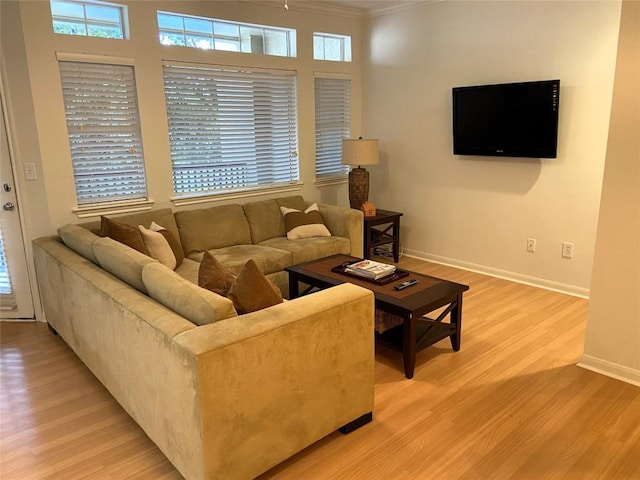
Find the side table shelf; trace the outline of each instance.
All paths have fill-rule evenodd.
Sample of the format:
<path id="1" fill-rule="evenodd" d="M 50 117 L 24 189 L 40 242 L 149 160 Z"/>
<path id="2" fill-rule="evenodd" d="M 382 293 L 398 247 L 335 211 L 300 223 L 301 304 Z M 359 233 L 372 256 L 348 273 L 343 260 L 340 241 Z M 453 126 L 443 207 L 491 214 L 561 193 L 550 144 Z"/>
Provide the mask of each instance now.
<path id="1" fill-rule="evenodd" d="M 400 233 L 400 218 L 403 213 L 378 209 L 375 216 L 369 217 L 364 217 L 364 255 L 367 259 L 371 258 L 373 248 L 383 245 L 392 245 L 393 260 L 397 263 L 399 259 Z"/>

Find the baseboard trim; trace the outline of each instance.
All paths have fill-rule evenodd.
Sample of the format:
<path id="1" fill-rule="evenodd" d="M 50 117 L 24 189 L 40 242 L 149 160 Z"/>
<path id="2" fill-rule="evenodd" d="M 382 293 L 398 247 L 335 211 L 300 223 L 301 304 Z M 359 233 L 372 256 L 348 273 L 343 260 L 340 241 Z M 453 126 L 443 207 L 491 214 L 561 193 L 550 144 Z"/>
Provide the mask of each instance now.
<path id="1" fill-rule="evenodd" d="M 590 293 L 589 289 L 562 283 L 503 270 L 450 258 L 408 249 L 404 249 L 403 254 L 409 257 L 415 258 L 443 265 L 483 274 L 515 282 L 565 294 L 581 298 L 588 299 Z"/>
<path id="2" fill-rule="evenodd" d="M 582 368 L 640 387 L 640 370 L 633 369 L 628 367 L 588 355 L 583 354 L 577 365 Z"/>

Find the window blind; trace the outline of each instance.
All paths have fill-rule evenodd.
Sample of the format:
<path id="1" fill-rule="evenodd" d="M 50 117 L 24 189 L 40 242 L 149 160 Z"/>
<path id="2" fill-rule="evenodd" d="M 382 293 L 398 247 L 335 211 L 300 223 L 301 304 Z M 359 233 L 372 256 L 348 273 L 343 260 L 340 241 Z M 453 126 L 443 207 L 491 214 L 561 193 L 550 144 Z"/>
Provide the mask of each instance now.
<path id="1" fill-rule="evenodd" d="M 342 164 L 342 139 L 350 137 L 350 106 L 351 82 L 347 79 L 325 78 L 315 78 L 315 122 L 316 156 L 316 178 L 324 180 L 344 175 L 348 172 L 348 166 Z"/>
<path id="2" fill-rule="evenodd" d="M 0 219 L 0 310 L 13 310 L 17 309 L 15 294 L 12 288 L 10 272 L 9 271 L 9 266 L 6 261 L 5 250 L 2 238 L 3 236 L 3 225 Z"/>
<path id="3" fill-rule="evenodd" d="M 147 199 L 147 194 L 134 70 L 132 66 L 60 61 L 59 63 L 69 140 L 78 205 L 84 205 L 112 201 Z"/>
<path id="4" fill-rule="evenodd" d="M 235 70 L 209 66 L 190 66 L 164 63 L 163 70 L 175 194 L 180 195 L 218 193 L 224 191 L 276 186 L 297 183 L 299 177 L 297 147 L 296 88 L 294 73 L 278 72 Z"/>

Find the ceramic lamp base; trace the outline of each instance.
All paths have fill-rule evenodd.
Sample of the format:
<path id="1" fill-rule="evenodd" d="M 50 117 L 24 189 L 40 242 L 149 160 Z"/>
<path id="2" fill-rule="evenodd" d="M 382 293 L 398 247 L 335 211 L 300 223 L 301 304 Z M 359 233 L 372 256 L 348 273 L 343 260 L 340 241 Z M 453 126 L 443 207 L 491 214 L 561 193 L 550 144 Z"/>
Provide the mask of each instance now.
<path id="1" fill-rule="evenodd" d="M 350 207 L 353 209 L 360 209 L 363 203 L 368 200 L 369 188 L 369 172 L 365 169 L 361 167 L 353 168 L 349 173 L 349 195 Z"/>

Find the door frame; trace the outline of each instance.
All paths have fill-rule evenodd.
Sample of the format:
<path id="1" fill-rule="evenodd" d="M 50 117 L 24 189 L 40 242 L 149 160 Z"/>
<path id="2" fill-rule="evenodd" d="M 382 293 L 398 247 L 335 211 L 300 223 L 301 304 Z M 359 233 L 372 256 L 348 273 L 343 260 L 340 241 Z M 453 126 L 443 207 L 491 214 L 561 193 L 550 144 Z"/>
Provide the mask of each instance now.
<path id="1" fill-rule="evenodd" d="M 22 163 L 18 159 L 18 154 L 15 148 L 16 142 L 14 134 L 15 131 L 11 105 L 11 100 L 5 88 L 6 80 L 6 66 L 5 62 L 0 62 L 0 95 L 2 99 L 0 113 L 4 117 L 6 133 L 7 146 L 9 153 L 9 159 L 12 169 L 15 194 L 18 204 L 18 216 L 21 229 L 22 242 L 24 247 L 27 269 L 27 278 L 30 289 L 30 295 L 34 313 L 33 320 L 38 321 L 46 322 L 43 309 L 41 304 L 33 256 L 33 248 L 30 240 L 31 236 L 27 227 L 27 223 L 25 219 L 25 200 L 22 194 L 25 179 L 18 172 L 23 171 L 19 168 Z"/>

